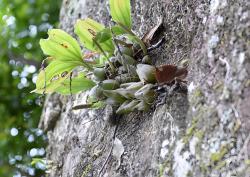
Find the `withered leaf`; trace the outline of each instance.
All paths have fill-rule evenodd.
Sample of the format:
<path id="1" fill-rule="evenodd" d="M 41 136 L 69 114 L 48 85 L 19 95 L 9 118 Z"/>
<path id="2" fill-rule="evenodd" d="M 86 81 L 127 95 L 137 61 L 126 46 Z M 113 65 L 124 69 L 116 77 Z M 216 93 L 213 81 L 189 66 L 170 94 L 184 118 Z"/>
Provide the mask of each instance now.
<path id="1" fill-rule="evenodd" d="M 158 67 L 156 67 L 156 73 L 155 71 L 156 77 L 156 79 L 158 83 L 162 84 L 166 84 L 170 83 L 176 79 L 181 81 L 186 78 L 186 77 L 188 73 L 187 68 L 183 67 L 179 67 L 175 65 L 162 65 Z"/>
<path id="2" fill-rule="evenodd" d="M 142 40 L 147 47 L 150 47 L 152 41 L 156 32 L 162 25 L 162 18 L 157 25 L 152 28 L 147 32 L 145 34 L 142 39 Z"/>
<path id="3" fill-rule="evenodd" d="M 84 59 L 88 59 L 93 57 L 97 55 L 99 53 L 97 52 L 87 52 L 89 53 L 85 53 L 83 56 Z"/>

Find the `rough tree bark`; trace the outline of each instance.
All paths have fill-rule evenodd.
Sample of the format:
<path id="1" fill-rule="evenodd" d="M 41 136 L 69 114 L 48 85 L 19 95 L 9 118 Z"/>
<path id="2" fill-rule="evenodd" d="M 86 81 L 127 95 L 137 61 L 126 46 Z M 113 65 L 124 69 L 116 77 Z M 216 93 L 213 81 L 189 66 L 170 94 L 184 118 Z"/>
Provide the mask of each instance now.
<path id="1" fill-rule="evenodd" d="M 188 93 L 175 91 L 168 96 L 165 104 L 154 107 L 147 113 L 132 113 L 121 118 L 116 135 L 122 142 L 125 151 L 119 160 L 112 156 L 105 167 L 101 176 L 112 177 L 135 177 L 174 176 L 178 177 L 193 176 L 199 177 L 206 176 L 249 176 L 250 172 L 250 87 L 250 69 L 249 50 L 250 20 L 249 15 L 250 1 L 246 0 L 187 0 L 132 0 L 133 22 L 133 28 L 140 36 L 157 23 L 163 17 L 164 31 L 166 41 L 161 47 L 149 53 L 157 65 L 168 63 L 172 64 L 184 59 L 189 60 Z M 40 123 L 40 127 L 47 131 L 48 137 L 47 158 L 53 162 L 53 167 L 49 176 L 54 177 L 66 177 L 97 176 L 110 150 L 114 128 L 104 120 L 105 110 L 89 110 L 71 111 L 72 98 L 54 94 L 47 97 Z M 61 11 L 61 28 L 73 35 L 73 26 L 77 19 L 89 17 L 107 25 L 109 20 L 108 9 L 108 0 L 64 0 Z M 86 94 L 79 94 L 73 97 L 74 103 L 83 101 Z"/>

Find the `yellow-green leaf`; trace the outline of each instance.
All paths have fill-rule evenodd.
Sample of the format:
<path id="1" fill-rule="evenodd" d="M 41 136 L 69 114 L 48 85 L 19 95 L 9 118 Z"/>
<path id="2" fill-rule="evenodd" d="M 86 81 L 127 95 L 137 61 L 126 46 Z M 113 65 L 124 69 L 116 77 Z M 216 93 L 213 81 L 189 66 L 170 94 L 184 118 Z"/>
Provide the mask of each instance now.
<path id="1" fill-rule="evenodd" d="M 78 20 L 75 26 L 75 32 L 78 36 L 80 39 L 80 40 L 87 49 L 94 51 L 99 51 L 99 49 L 92 40 L 96 37 L 97 33 L 105 29 L 105 26 L 91 19 L 88 18 L 84 20 Z M 104 51 L 111 52 L 113 52 L 114 48 L 113 44 L 111 39 L 107 40 L 103 41 L 105 42 L 100 43 L 100 45 Z"/>
<path id="2" fill-rule="evenodd" d="M 102 101 L 98 101 L 98 102 L 92 104 L 91 108 L 93 109 L 97 109 L 104 108 L 106 105 L 106 103 Z"/>
<path id="3" fill-rule="evenodd" d="M 131 15 L 131 11 L 130 0 L 110 0 L 110 9 L 112 18 L 115 22 L 120 23 L 124 25 L 130 29 L 131 29 L 132 25 Z"/>
<path id="4" fill-rule="evenodd" d="M 31 92 L 41 93 L 39 94 L 45 93 L 49 93 L 54 92 L 55 89 L 60 86 L 59 84 L 69 77 L 69 73 L 76 67 L 78 66 L 77 64 L 73 63 L 66 63 L 59 60 L 53 60 L 43 71 L 42 69 L 38 75 L 36 83 L 36 89 L 33 91 Z"/>
<path id="5" fill-rule="evenodd" d="M 62 30 L 58 29 L 52 29 L 48 31 L 48 35 L 49 35 L 48 39 L 41 39 L 40 42 L 41 47 L 44 53 L 45 54 L 50 56 L 56 59 L 57 60 L 65 61 L 65 62 L 69 61 L 74 62 L 79 64 L 83 63 L 80 46 L 78 44 L 76 40 L 68 34 Z"/>
<path id="6" fill-rule="evenodd" d="M 81 75 L 77 77 L 71 79 L 71 81 L 70 82 L 70 78 L 68 78 L 62 82 L 61 81 L 60 85 L 55 91 L 61 94 L 67 95 L 71 94 L 75 94 L 81 91 L 85 91 L 90 89 L 96 85 L 93 81 L 87 78 L 83 75 Z M 70 87 L 71 84 L 71 89 Z"/>

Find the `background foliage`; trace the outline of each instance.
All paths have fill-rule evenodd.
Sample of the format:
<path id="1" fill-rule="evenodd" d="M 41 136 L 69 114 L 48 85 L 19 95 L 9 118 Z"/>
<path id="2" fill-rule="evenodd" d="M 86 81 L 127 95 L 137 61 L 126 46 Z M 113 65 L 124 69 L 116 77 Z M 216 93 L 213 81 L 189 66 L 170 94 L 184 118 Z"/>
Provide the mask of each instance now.
<path id="1" fill-rule="evenodd" d="M 6 177 L 13 176 L 43 176 L 45 167 L 41 163 L 37 163 L 34 167 L 30 165 L 32 157 L 42 157 L 46 154 L 44 148 L 46 139 L 41 130 L 36 128 L 41 114 L 41 107 L 38 106 L 39 102 L 38 95 L 28 93 L 35 88 L 34 84 L 37 75 L 36 73 L 40 66 L 43 54 L 39 46 L 39 42 L 40 38 L 46 38 L 47 30 L 58 25 L 58 18 L 61 0 L 10 0 L 0 0 L 0 85 L 0 176 Z"/>

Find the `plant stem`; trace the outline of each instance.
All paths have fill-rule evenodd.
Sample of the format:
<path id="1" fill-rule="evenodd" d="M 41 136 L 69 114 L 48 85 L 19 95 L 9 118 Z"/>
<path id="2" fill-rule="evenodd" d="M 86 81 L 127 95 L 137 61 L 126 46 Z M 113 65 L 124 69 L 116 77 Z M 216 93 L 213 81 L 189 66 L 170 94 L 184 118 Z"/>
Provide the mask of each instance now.
<path id="1" fill-rule="evenodd" d="M 121 51 L 119 46 L 116 41 L 113 30 L 112 29 L 111 25 L 110 24 L 110 29 L 112 36 L 112 40 L 114 44 L 122 58 L 123 61 L 125 61 L 124 57 Z"/>
<path id="2" fill-rule="evenodd" d="M 124 30 L 134 38 L 136 42 L 138 42 L 141 47 L 143 51 L 144 55 L 147 55 L 147 49 L 145 45 L 141 39 L 134 33 L 129 29 L 127 27 L 120 23 L 116 23 Z"/>
<path id="3" fill-rule="evenodd" d="M 99 49 L 100 51 L 101 49 L 101 51 L 106 58 L 111 68 L 112 73 L 115 73 L 115 68 L 113 64 L 111 63 L 108 57 L 105 52 L 97 41 L 93 38 L 93 41 L 95 44 Z"/>
<path id="4" fill-rule="evenodd" d="M 117 40 L 115 39 L 115 35 L 112 29 L 111 25 L 110 24 L 110 29 L 112 36 L 112 40 L 118 51 L 121 56 L 122 60 L 122 65 L 124 66 L 128 65 L 124 62 L 126 61 L 123 54 L 122 53 L 118 44 L 117 45 Z M 128 71 L 130 75 L 129 68 L 128 70 Z"/>

